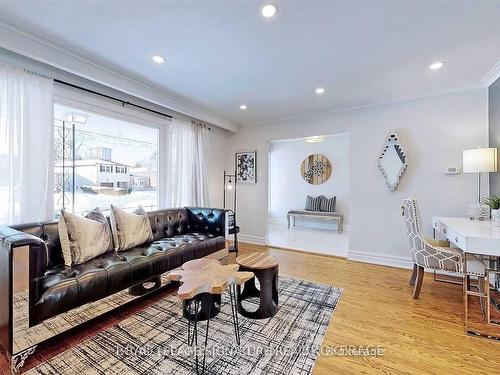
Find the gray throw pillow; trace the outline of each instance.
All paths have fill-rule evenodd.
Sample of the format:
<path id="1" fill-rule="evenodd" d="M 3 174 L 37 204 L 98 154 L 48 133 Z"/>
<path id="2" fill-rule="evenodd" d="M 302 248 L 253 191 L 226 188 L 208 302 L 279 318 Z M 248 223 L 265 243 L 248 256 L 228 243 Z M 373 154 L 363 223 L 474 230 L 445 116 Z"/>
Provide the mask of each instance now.
<path id="1" fill-rule="evenodd" d="M 313 211 L 313 200 L 314 198 L 308 195 L 306 199 L 305 210 L 309 211 Z"/>
<path id="2" fill-rule="evenodd" d="M 106 218 L 100 210 L 96 208 L 84 217 L 62 211 L 59 220 L 58 229 L 65 265 L 71 267 L 88 261 L 113 249 L 112 234 L 109 224 Z"/>
<path id="3" fill-rule="evenodd" d="M 317 197 L 312 197 L 308 195 L 306 199 L 306 203 L 305 210 L 310 211 L 320 211 L 321 203 L 322 198 L 326 198 L 325 197 L 321 195 Z"/>
<path id="4" fill-rule="evenodd" d="M 128 212 L 120 208 L 111 205 L 111 212 L 110 219 L 115 247 L 115 251 L 122 251 L 153 241 L 153 234 L 149 218 L 145 210 L 140 206 L 133 212 Z"/>
<path id="5" fill-rule="evenodd" d="M 321 204 L 320 210 L 324 212 L 335 212 L 336 200 L 336 196 L 333 196 L 335 197 L 329 198 L 323 197 Z"/>
<path id="6" fill-rule="evenodd" d="M 321 211 L 321 207 L 322 205 L 324 200 L 326 200 L 326 197 L 322 195 L 319 195 L 321 196 L 316 197 L 313 202 L 314 211 Z"/>

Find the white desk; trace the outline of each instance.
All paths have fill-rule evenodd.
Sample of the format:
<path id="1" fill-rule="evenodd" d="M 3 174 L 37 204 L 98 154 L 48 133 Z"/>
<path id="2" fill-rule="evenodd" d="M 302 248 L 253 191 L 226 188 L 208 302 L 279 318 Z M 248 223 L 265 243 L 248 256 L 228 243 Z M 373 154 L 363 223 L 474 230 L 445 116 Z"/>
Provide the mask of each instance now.
<path id="1" fill-rule="evenodd" d="M 473 221 L 466 218 L 444 217 L 433 217 L 433 227 L 435 231 L 441 233 L 452 243 L 464 251 L 470 253 L 494 256 L 500 257 L 500 227 L 492 226 L 490 221 Z"/>
<path id="2" fill-rule="evenodd" d="M 500 256 L 500 227 L 492 226 L 490 221 L 475 221 L 465 218 L 443 217 L 433 217 L 433 226 L 435 233 L 440 232 L 446 239 L 464 252 L 463 263 L 464 275 L 463 279 L 464 313 L 464 323 L 466 332 L 491 338 L 500 339 L 500 321 L 499 317 L 500 305 L 499 300 L 493 296 L 498 294 L 495 289 L 490 287 L 490 275 L 498 278 L 500 274 L 498 263 Z M 470 278 L 467 274 L 467 254 L 489 256 L 484 277 L 478 276 L 478 286 L 471 288 Z M 481 313 L 484 318 L 482 322 L 475 317 L 471 307 L 476 307 L 473 303 L 469 306 L 470 297 L 479 299 Z M 484 280 L 482 288 L 480 280 Z"/>

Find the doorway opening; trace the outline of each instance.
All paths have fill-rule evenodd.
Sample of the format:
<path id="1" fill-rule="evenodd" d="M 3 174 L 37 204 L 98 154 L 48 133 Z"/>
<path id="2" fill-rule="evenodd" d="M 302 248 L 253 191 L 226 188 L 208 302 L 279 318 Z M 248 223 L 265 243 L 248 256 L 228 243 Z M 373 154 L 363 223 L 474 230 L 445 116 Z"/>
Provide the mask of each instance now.
<path id="1" fill-rule="evenodd" d="M 269 159 L 267 245 L 277 247 L 336 256 L 347 257 L 349 242 L 348 230 L 349 222 L 349 135 L 345 133 L 306 137 L 306 138 L 271 141 L 269 145 Z"/>

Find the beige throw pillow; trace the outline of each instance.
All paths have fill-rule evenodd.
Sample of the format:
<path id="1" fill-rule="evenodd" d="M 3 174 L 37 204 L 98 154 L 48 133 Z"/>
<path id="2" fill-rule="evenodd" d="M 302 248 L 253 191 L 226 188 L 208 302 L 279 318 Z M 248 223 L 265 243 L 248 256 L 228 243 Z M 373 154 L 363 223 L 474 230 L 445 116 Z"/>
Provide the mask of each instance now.
<path id="1" fill-rule="evenodd" d="M 76 265 L 86 262 L 96 257 L 113 249 L 112 234 L 109 224 L 106 218 L 100 210 L 97 208 L 84 217 L 62 211 L 59 220 L 58 229 L 65 265 L 70 267 Z"/>
<path id="2" fill-rule="evenodd" d="M 123 251 L 143 244 L 144 243 L 153 241 L 153 235 L 148 215 L 144 209 L 140 206 L 132 213 L 112 205 L 110 219 L 114 242 L 116 251 Z"/>

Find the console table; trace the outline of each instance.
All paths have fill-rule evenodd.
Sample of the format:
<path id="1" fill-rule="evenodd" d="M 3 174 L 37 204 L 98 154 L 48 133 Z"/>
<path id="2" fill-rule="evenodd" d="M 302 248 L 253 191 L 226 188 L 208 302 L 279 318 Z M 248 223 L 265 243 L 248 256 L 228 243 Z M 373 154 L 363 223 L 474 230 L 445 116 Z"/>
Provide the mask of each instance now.
<path id="1" fill-rule="evenodd" d="M 295 220 L 298 216 L 298 218 L 303 218 L 323 220 L 327 220 L 327 221 L 331 220 L 336 221 L 338 233 L 342 233 L 343 227 L 344 215 L 340 212 L 327 212 L 319 211 L 297 210 L 290 210 L 287 214 L 288 228 L 290 228 L 290 219 L 293 219 L 293 226 L 295 226 Z"/>
<path id="2" fill-rule="evenodd" d="M 491 338 L 500 339 L 500 305 L 493 294 L 500 294 L 495 288 L 490 288 L 490 276 L 499 277 L 500 273 L 499 260 L 500 262 L 500 227 L 492 226 L 490 221 L 473 221 L 467 218 L 445 217 L 433 217 L 433 227 L 434 233 L 441 233 L 446 239 L 464 252 L 463 262 L 464 284 L 464 323 L 466 332 Z M 467 254 L 475 254 L 484 260 L 487 264 L 485 280 L 486 284 L 485 291 L 475 291 L 470 288 L 468 277 L 464 277 L 467 273 Z M 484 318 L 484 322 L 479 322 L 477 318 L 473 320 L 473 311 L 470 310 L 469 301 L 469 296 L 484 302 L 485 309 L 481 311 Z"/>

